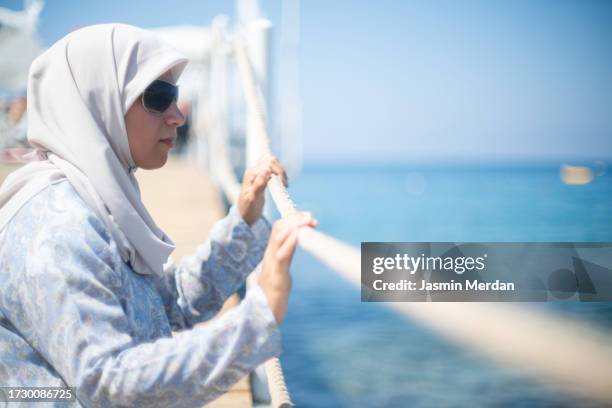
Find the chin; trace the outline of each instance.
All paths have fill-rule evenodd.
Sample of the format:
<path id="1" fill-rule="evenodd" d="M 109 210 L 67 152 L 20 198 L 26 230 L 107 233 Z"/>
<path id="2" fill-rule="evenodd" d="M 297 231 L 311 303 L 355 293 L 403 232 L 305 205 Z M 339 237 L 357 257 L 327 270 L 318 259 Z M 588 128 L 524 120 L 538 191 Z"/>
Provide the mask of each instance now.
<path id="1" fill-rule="evenodd" d="M 157 160 L 152 160 L 145 165 L 143 166 L 138 166 L 146 170 L 153 170 L 158 169 L 162 167 L 166 164 L 168 158 L 167 154 L 162 157 L 155 159 Z"/>
<path id="2" fill-rule="evenodd" d="M 157 169 L 162 167 L 166 164 L 168 157 L 168 155 L 165 155 L 161 161 L 157 164 L 155 168 Z"/>

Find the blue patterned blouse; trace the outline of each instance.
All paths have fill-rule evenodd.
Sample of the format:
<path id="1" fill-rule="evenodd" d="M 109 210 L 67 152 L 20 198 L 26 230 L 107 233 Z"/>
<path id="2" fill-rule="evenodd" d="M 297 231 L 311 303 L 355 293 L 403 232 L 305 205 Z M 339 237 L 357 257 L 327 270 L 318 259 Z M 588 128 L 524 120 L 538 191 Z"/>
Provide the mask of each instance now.
<path id="1" fill-rule="evenodd" d="M 280 332 L 260 286 L 251 287 L 240 305 L 203 326 L 193 326 L 214 317 L 228 296 L 235 292 L 262 258 L 270 233 L 270 223 L 263 217 L 249 227 L 234 205 L 228 215 L 214 225 L 208 240 L 201 245 L 193 256 L 185 257 L 177 266 L 170 260 L 165 266 L 165 276 L 139 275 L 123 262 L 116 245 L 102 222 L 81 199 L 68 181 L 64 180 L 47 187 L 27 203 L 0 234 L 0 386 L 76 387 L 77 402 L 69 406 L 116 407 L 199 407 L 219 396 L 261 363 L 281 353 Z M 38 402 L 31 404 L 36 407 L 65 405 Z"/>

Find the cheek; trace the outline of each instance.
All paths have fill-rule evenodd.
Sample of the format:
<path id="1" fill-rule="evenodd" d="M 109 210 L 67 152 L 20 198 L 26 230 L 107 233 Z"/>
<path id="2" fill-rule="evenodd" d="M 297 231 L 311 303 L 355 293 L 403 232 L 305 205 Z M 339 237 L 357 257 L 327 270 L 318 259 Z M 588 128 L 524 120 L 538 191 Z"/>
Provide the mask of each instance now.
<path id="1" fill-rule="evenodd" d="M 156 149 L 160 138 L 159 135 L 163 124 L 161 118 L 154 117 L 142 109 L 131 109 L 126 116 L 126 128 L 128 135 L 128 141 L 133 159 L 137 166 L 141 167 L 145 167 L 147 162 Z"/>

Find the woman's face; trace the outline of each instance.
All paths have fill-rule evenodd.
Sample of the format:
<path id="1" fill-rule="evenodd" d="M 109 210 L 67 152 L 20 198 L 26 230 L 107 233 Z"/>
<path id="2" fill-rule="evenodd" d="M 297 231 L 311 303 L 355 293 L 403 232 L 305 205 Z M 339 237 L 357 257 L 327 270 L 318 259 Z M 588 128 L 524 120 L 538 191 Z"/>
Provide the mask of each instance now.
<path id="1" fill-rule="evenodd" d="M 125 120 L 129 145 L 132 157 L 137 167 L 145 169 L 156 169 L 161 167 L 166 163 L 169 151 L 173 147 L 176 136 L 176 128 L 184 124 L 185 118 L 178 108 L 175 101 L 160 117 L 146 111 L 142 104 L 142 100 L 140 96 L 131 106 L 125 116 Z M 174 83 L 170 70 L 157 79 Z"/>

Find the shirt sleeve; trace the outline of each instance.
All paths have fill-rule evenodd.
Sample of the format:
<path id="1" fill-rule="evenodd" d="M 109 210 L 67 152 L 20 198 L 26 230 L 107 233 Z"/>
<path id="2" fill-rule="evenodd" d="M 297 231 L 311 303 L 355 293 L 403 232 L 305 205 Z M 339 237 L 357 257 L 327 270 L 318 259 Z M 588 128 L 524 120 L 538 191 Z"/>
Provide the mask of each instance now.
<path id="1" fill-rule="evenodd" d="M 260 364 L 281 353 L 280 333 L 260 286 L 251 287 L 242 303 L 206 325 L 182 331 L 172 337 L 163 337 L 148 341 L 137 340 L 123 307 L 124 298 L 122 274 L 126 271 L 116 268 L 116 254 L 106 238 L 90 225 L 85 235 L 82 225 L 77 228 L 68 226 L 37 236 L 35 244 L 26 260 L 23 273 L 10 285 L 19 285 L 9 291 L 13 295 L 10 317 L 24 337 L 54 368 L 68 385 L 76 388 L 76 395 L 83 406 L 100 407 L 134 406 L 145 407 L 199 407 L 216 398 Z M 100 222 L 91 216 L 89 223 Z"/>
<path id="2" fill-rule="evenodd" d="M 175 330 L 190 328 L 215 316 L 229 296 L 237 291 L 244 282 L 249 273 L 253 271 L 262 259 L 271 233 L 271 225 L 264 216 L 249 226 L 240 215 L 237 205 L 234 203 L 226 217 L 215 223 L 206 241 L 198 247 L 193 255 L 184 257 L 177 266 L 170 257 L 164 268 L 164 275 L 157 279 L 155 283 L 162 297 L 171 326 Z"/>

